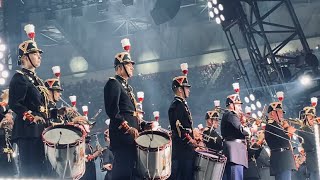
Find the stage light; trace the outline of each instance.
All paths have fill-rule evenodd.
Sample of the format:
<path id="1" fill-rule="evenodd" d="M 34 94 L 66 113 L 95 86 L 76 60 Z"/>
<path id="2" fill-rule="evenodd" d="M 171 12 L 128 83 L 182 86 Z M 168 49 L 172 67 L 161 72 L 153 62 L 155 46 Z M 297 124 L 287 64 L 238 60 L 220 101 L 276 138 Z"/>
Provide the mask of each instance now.
<path id="1" fill-rule="evenodd" d="M 217 4 L 217 0 L 212 0 L 213 4 L 216 5 Z"/>
<path id="2" fill-rule="evenodd" d="M 215 17 L 215 20 L 217 24 L 221 24 L 221 20 L 218 16 L 216 19 Z"/>
<path id="3" fill-rule="evenodd" d="M 250 103 L 248 102 L 250 101 L 248 97 L 245 97 L 244 99 L 246 103 Z"/>
<path id="4" fill-rule="evenodd" d="M 222 9 L 224 9 L 222 4 L 219 4 L 218 7 L 219 10 L 222 11 L 224 10 Z"/>
<path id="5" fill-rule="evenodd" d="M 254 101 L 255 100 L 255 96 L 252 94 L 250 94 L 249 97 L 251 101 Z"/>
<path id="6" fill-rule="evenodd" d="M 218 8 L 214 8 L 214 12 L 215 14 L 219 14 L 219 12 Z"/>
<path id="7" fill-rule="evenodd" d="M 258 117 L 262 117 L 262 115 L 263 115 L 261 111 L 258 111 L 257 113 Z"/>
<path id="8" fill-rule="evenodd" d="M 0 85 L 4 85 L 5 83 L 5 79 L 4 78 L 0 78 Z"/>
<path id="9" fill-rule="evenodd" d="M 2 52 L 0 52 L 0 58 L 1 60 L 4 56 L 4 53 Z"/>
<path id="10" fill-rule="evenodd" d="M 225 18 L 221 13 L 220 18 L 222 21 L 225 21 Z"/>
<path id="11" fill-rule="evenodd" d="M 0 44 L 0 51 L 5 51 L 6 49 L 6 45 L 4 44 Z"/>
<path id="12" fill-rule="evenodd" d="M 0 71 L 3 71 L 4 69 L 4 65 L 0 63 Z"/>
<path id="13" fill-rule="evenodd" d="M 307 86 L 311 85 L 312 81 L 312 79 L 310 75 L 306 74 L 302 75 L 299 79 L 299 81 L 303 86 Z"/>
<path id="14" fill-rule="evenodd" d="M 256 104 L 257 108 L 261 108 L 262 106 L 261 102 L 259 101 L 257 101 Z"/>
<path id="15" fill-rule="evenodd" d="M 253 116 L 251 117 L 256 119 L 257 117 L 258 116 L 254 113 L 251 115 Z"/>
<path id="16" fill-rule="evenodd" d="M 212 8 L 213 6 L 212 2 L 210 1 L 209 0 L 207 6 L 208 4 L 208 8 Z"/>
<path id="17" fill-rule="evenodd" d="M 9 76 L 9 72 L 6 70 L 1 72 L 1 76 L 4 78 L 7 78 Z"/>
<path id="18" fill-rule="evenodd" d="M 214 18 L 214 13 L 211 11 L 209 11 L 209 16 L 210 18 Z"/>
<path id="19" fill-rule="evenodd" d="M 256 106 L 254 104 L 250 104 L 252 105 L 250 106 L 252 110 L 256 110 Z"/>

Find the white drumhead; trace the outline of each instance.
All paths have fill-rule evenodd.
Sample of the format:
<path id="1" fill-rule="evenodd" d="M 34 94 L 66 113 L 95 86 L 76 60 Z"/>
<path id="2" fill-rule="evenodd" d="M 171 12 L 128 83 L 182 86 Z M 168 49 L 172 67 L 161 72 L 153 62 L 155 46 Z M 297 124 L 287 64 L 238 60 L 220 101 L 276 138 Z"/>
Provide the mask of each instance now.
<path id="1" fill-rule="evenodd" d="M 70 144 L 75 142 L 80 139 L 82 134 L 80 130 L 63 128 L 58 127 L 60 128 L 54 128 L 47 131 L 43 136 L 45 140 L 55 144 Z"/>
<path id="2" fill-rule="evenodd" d="M 149 148 L 156 148 L 161 147 L 170 142 L 170 140 L 163 136 L 157 134 L 153 134 L 149 133 L 151 134 L 145 134 L 140 136 L 136 139 L 136 143 L 141 146 Z"/>

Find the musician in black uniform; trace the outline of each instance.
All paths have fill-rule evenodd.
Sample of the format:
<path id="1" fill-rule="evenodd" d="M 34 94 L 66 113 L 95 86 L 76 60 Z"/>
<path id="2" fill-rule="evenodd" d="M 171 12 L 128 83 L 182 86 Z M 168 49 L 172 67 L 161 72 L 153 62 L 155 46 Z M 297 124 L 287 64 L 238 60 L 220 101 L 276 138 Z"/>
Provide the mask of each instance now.
<path id="1" fill-rule="evenodd" d="M 56 107 L 56 103 L 60 100 L 62 89 L 60 84 L 60 80 L 56 78 L 53 78 L 45 80 L 45 83 L 44 83 L 48 90 L 48 107 L 50 114 L 50 121 L 53 123 L 60 123 L 60 121 L 59 116 L 63 116 L 66 112 L 66 108 L 65 107 L 61 108 L 60 109 Z"/>
<path id="2" fill-rule="evenodd" d="M 304 131 L 299 131 L 299 135 L 304 139 L 304 143 L 302 145 L 306 154 L 306 166 L 308 175 L 310 180 L 318 180 L 320 179 L 318 169 L 317 159 L 316 148 L 315 137 L 314 132 L 314 128 L 313 128 L 316 115 L 316 111 L 315 107 L 306 107 L 303 109 L 304 115 L 304 122 L 303 120 L 304 126 L 300 127 L 302 128 L 300 129 Z"/>
<path id="3" fill-rule="evenodd" d="M 121 52 L 123 53 L 118 53 L 115 57 L 114 65 L 116 73 L 114 77 L 109 78 L 104 88 L 104 93 L 105 109 L 107 114 L 110 118 L 110 144 L 112 151 L 114 155 L 113 178 L 115 180 L 119 179 L 120 180 L 126 179 L 128 180 L 133 177 L 134 170 L 134 166 L 137 158 L 137 152 L 134 140 L 138 135 L 139 124 L 138 120 L 136 116 L 136 102 L 133 91 L 132 87 L 128 83 L 128 79 L 133 76 L 134 65 L 135 63 L 131 59 L 130 54 L 126 52 Z"/>
<path id="4" fill-rule="evenodd" d="M 106 175 L 105 176 L 104 180 L 112 180 L 112 170 L 114 158 L 112 151 L 110 149 L 109 142 L 110 144 L 109 134 L 109 130 L 106 130 L 104 133 L 105 141 L 107 145 L 106 146 L 103 150 L 103 154 L 102 156 L 103 160 L 101 165 L 102 170 L 107 171 Z"/>
<path id="5" fill-rule="evenodd" d="M 283 115 L 284 113 L 281 102 L 274 102 L 269 105 L 268 110 L 268 122 L 266 126 L 265 133 L 265 139 L 267 143 L 271 150 L 270 163 L 271 167 L 270 168 L 270 172 L 271 176 L 275 176 L 275 180 L 291 180 L 291 174 L 292 170 L 296 169 L 294 160 L 292 147 L 290 142 L 290 138 L 287 132 L 294 133 L 294 128 L 292 127 L 288 128 L 286 132 L 281 123 L 283 119 Z"/>
<path id="6" fill-rule="evenodd" d="M 223 151 L 227 158 L 227 163 L 224 174 L 223 179 L 226 180 L 234 179 L 237 180 L 243 180 L 243 167 L 247 168 L 248 166 L 247 148 L 246 146 L 245 137 L 249 135 L 250 129 L 246 127 L 242 126 L 241 122 L 244 117 L 242 115 L 241 102 L 238 94 L 232 94 L 227 97 L 226 102 L 227 111 L 223 115 L 221 122 L 221 132 L 222 136 L 225 141 Z"/>
<path id="7" fill-rule="evenodd" d="M 2 100 L 0 103 L 0 168 L 0 173 L 1 177 L 12 177 L 17 174 L 17 170 L 14 159 L 13 158 L 13 153 L 11 137 L 11 133 L 14 122 L 13 119 L 12 112 L 9 112 L 8 102 L 9 90 L 7 89 L 3 90 L 1 96 Z"/>
<path id="8" fill-rule="evenodd" d="M 206 114 L 205 118 L 206 120 L 206 128 L 205 128 L 203 133 L 204 135 L 203 139 L 205 144 L 207 148 L 212 149 L 219 152 L 220 150 L 221 152 L 223 148 L 223 144 L 222 137 L 218 134 L 217 130 L 219 126 L 219 113 L 216 111 L 208 111 Z"/>
<path id="9" fill-rule="evenodd" d="M 35 70 L 40 66 L 42 50 L 38 48 L 35 41 L 31 40 L 27 40 L 19 45 L 19 55 L 18 64 L 22 65 L 22 69 L 14 74 L 11 80 L 9 88 L 10 93 L 9 96 L 9 105 L 16 115 L 12 137 L 15 142 L 17 142 L 19 150 L 19 154 L 20 176 L 23 177 L 38 177 L 37 178 L 46 173 L 44 167 L 44 161 L 45 157 L 44 152 L 44 146 L 41 137 L 42 132 L 45 126 L 45 120 L 48 116 L 47 99 L 47 90 L 42 80 L 36 75 Z"/>
<path id="10" fill-rule="evenodd" d="M 186 180 L 193 179 L 194 163 L 195 152 L 194 149 L 197 143 L 194 139 L 193 134 L 193 130 L 192 125 L 193 123 L 189 107 L 186 100 L 189 96 L 191 86 L 188 82 L 187 76 L 180 76 L 174 78 L 172 84 L 172 89 L 175 94 L 174 100 L 172 102 L 168 111 L 169 119 L 170 124 L 172 132 L 172 167 L 170 179 Z"/>

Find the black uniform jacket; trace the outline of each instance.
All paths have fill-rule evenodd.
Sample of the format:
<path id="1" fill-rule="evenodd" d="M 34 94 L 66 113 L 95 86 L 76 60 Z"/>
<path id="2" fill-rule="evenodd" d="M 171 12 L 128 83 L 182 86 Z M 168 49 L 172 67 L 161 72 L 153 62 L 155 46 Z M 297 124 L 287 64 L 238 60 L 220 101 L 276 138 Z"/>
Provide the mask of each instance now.
<path id="1" fill-rule="evenodd" d="M 110 119 L 110 125 L 109 129 L 110 137 L 110 145 L 112 149 L 121 148 L 126 148 L 125 144 L 126 145 L 135 145 L 134 140 L 131 135 L 125 134 L 122 130 L 118 129 L 122 122 L 127 121 L 129 126 L 135 128 L 139 130 L 139 125 L 138 120 L 135 114 L 136 109 L 135 102 L 136 104 L 134 95 L 132 91 L 132 87 L 128 85 L 127 81 L 117 75 L 115 77 L 111 77 L 107 82 L 104 88 L 104 96 L 105 108 L 106 112 Z"/>
<path id="2" fill-rule="evenodd" d="M 102 163 L 102 165 L 111 164 L 113 164 L 114 158 L 112 151 L 108 148 L 110 147 L 105 147 L 102 152 L 102 160 L 103 158 Z"/>
<path id="3" fill-rule="evenodd" d="M 285 139 L 290 139 L 288 135 L 284 132 L 283 128 L 275 121 L 270 121 L 266 126 L 265 139 L 267 143 L 271 150 L 270 165 L 271 165 L 270 172 L 271 175 L 275 175 L 282 172 L 286 170 L 291 170 L 296 169 L 292 150 L 291 145 L 291 143 L 287 140 Z M 277 136 L 273 134 L 277 134 L 279 136 Z M 280 136 L 284 138 L 277 137 Z"/>
<path id="4" fill-rule="evenodd" d="M 308 169 L 308 171 L 317 171 L 317 166 L 318 168 L 317 162 L 316 147 L 315 138 L 314 134 L 310 134 L 313 133 L 314 133 L 312 129 L 314 128 L 307 126 L 305 126 L 301 128 L 304 132 L 299 131 L 299 135 L 304 138 L 304 144 L 302 144 L 302 148 L 303 146 L 305 153 L 306 151 L 306 165 Z"/>
<path id="5" fill-rule="evenodd" d="M 224 140 L 225 140 L 224 145 L 223 151 L 224 153 L 227 157 L 229 162 L 245 166 L 247 169 L 248 165 L 248 158 L 247 149 L 245 141 L 245 136 L 248 136 L 248 133 L 245 131 L 243 131 L 243 127 L 240 122 L 240 120 L 236 113 L 232 111 L 228 111 L 223 114 L 223 115 L 221 123 L 221 133 Z"/>
<path id="6" fill-rule="evenodd" d="M 204 134 L 208 136 L 210 136 L 210 138 L 207 137 L 203 137 L 204 140 L 205 138 L 204 142 L 207 148 L 212 149 L 217 151 L 221 151 L 223 148 L 223 143 L 222 138 L 218 133 L 217 131 L 216 133 L 216 130 L 210 127 L 206 127 L 203 133 Z M 208 140 L 207 142 L 206 140 L 207 140 Z"/>
<path id="7" fill-rule="evenodd" d="M 172 159 L 175 160 L 192 160 L 194 157 L 194 151 L 193 147 L 189 144 L 188 145 L 188 140 L 186 139 L 186 135 L 190 135 L 193 139 L 192 126 L 192 119 L 190 111 L 186 101 L 180 97 L 176 96 L 175 96 L 173 101 L 172 102 L 168 111 L 169 119 L 170 124 L 172 132 Z"/>
<path id="8" fill-rule="evenodd" d="M 43 124 L 39 124 L 31 123 L 27 120 L 23 120 L 24 112 L 32 111 L 32 115 L 42 116 L 44 119 L 46 115 L 42 112 L 44 107 L 46 107 L 44 97 L 40 92 L 39 88 L 37 86 L 45 87 L 41 79 L 32 72 L 26 69 L 22 69 L 22 70 L 15 73 L 11 80 L 9 87 L 9 105 L 12 110 L 16 113 L 16 116 L 13 129 L 13 140 L 20 138 L 40 138 L 45 125 Z"/>

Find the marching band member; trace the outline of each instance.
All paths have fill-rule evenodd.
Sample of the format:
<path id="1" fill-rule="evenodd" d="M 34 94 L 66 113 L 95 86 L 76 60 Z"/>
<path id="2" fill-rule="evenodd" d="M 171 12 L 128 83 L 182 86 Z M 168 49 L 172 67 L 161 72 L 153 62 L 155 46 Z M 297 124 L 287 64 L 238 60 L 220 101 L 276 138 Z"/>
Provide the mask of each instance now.
<path id="1" fill-rule="evenodd" d="M 21 70 L 15 73 L 11 80 L 9 88 L 10 93 L 9 96 L 9 107 L 17 114 L 13 128 L 13 140 L 17 142 L 19 149 L 19 157 L 20 173 L 21 177 L 41 177 L 41 175 L 45 174 L 44 165 L 45 156 L 43 143 L 41 137 L 42 132 L 45 126 L 45 120 L 48 116 L 47 101 L 47 90 L 43 82 L 35 73 L 36 68 L 40 67 L 42 50 L 38 48 L 36 42 L 32 40 L 27 40 L 19 45 L 19 55 L 18 64 L 22 66 Z"/>
<path id="2" fill-rule="evenodd" d="M 292 148 L 289 135 L 294 133 L 295 130 L 292 126 L 288 127 L 287 131 L 284 128 L 281 124 L 283 117 L 284 112 L 282 106 L 282 102 L 274 102 L 269 105 L 268 110 L 268 122 L 266 126 L 265 133 L 265 139 L 267 143 L 271 150 L 270 163 L 271 167 L 270 168 L 270 172 L 271 176 L 275 176 L 275 180 L 291 180 L 291 171 L 296 169 L 293 154 Z M 285 132 L 290 132 L 288 134 Z"/>
<path id="3" fill-rule="evenodd" d="M 109 136 L 109 130 L 107 129 L 104 133 L 104 135 L 105 141 L 107 145 L 104 149 L 102 153 L 103 153 L 102 158 L 103 156 L 102 169 L 107 171 L 107 175 L 106 173 L 104 180 L 112 180 L 112 170 L 114 158 L 112 151 L 110 149 L 109 145 L 110 141 Z"/>
<path id="4" fill-rule="evenodd" d="M 116 180 L 130 179 L 133 175 L 134 165 L 136 161 L 137 157 L 137 152 L 134 140 L 137 138 L 138 134 L 139 125 L 136 112 L 136 101 L 133 92 L 132 87 L 128 83 L 128 79 L 133 76 L 134 66 L 135 62 L 131 60 L 130 54 L 126 52 L 121 52 L 123 53 L 118 53 L 115 57 L 114 65 L 116 74 L 114 77 L 109 78 L 104 88 L 104 93 L 105 109 L 107 114 L 110 118 L 110 146 L 114 154 L 113 179 Z"/>
<path id="5" fill-rule="evenodd" d="M 318 165 L 316 159 L 317 159 L 316 148 L 315 137 L 313 128 L 316 115 L 316 111 L 315 107 L 305 107 L 304 109 L 303 107 L 304 117 L 303 122 L 304 126 L 300 127 L 302 128 L 300 129 L 304 131 L 299 131 L 299 135 L 304 139 L 304 143 L 302 145 L 306 154 L 306 165 L 307 171 L 310 175 L 309 179 L 312 180 L 318 180 L 320 179 L 318 169 Z"/>
<path id="6" fill-rule="evenodd" d="M 52 123 L 57 123 L 61 122 L 57 119 L 59 119 L 59 115 L 61 115 L 65 114 L 66 108 L 57 109 L 56 104 L 60 99 L 62 90 L 60 83 L 60 80 L 56 78 L 51 78 L 53 79 L 49 79 L 45 80 L 45 83 L 44 83 L 48 90 L 48 108 L 50 113 L 49 117 Z"/>
<path id="7" fill-rule="evenodd" d="M 172 132 L 172 167 L 170 179 L 186 180 L 193 179 L 194 161 L 195 154 L 194 149 L 197 143 L 193 138 L 193 134 L 192 125 L 193 123 L 189 107 L 186 100 L 189 96 L 191 86 L 188 82 L 187 76 L 178 76 L 173 79 L 172 84 L 172 89 L 175 95 L 174 99 L 172 102 L 168 111 L 169 119 L 170 124 Z"/>
<path id="8" fill-rule="evenodd" d="M 248 167 L 247 147 L 246 146 L 245 137 L 250 134 L 250 129 L 241 125 L 241 121 L 244 121 L 244 116 L 241 115 L 242 110 L 241 107 L 242 102 L 241 102 L 238 94 L 232 94 L 227 97 L 226 102 L 227 111 L 223 115 L 221 122 L 221 132 L 222 136 L 225 141 L 223 151 L 227 158 L 227 163 L 224 174 L 223 179 L 226 180 L 234 179 L 237 180 L 243 180 L 243 167 Z"/>
<path id="9" fill-rule="evenodd" d="M 204 138 L 204 142 L 207 148 L 212 149 L 218 151 L 216 152 L 222 151 L 223 147 L 223 143 L 222 138 L 218 133 L 217 130 L 219 126 L 219 113 L 216 111 L 207 111 L 205 118 L 206 120 L 206 128 L 205 128 L 203 133 L 204 135 L 203 140 Z"/>
<path id="10" fill-rule="evenodd" d="M 13 153 L 11 137 L 11 131 L 14 123 L 13 119 L 12 112 L 9 112 L 8 101 L 9 91 L 10 90 L 7 89 L 3 90 L 1 96 L 2 100 L 0 103 L 0 168 L 0 173 L 2 177 L 11 177 L 17 174 L 17 169 L 12 155 Z"/>

